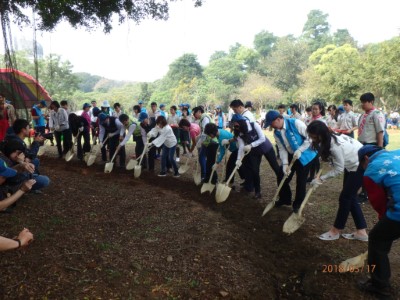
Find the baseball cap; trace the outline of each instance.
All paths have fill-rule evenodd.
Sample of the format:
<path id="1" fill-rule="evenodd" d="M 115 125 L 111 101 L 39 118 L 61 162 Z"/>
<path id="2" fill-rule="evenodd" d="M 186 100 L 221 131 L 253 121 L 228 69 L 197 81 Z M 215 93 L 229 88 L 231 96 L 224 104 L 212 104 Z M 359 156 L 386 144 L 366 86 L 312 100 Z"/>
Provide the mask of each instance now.
<path id="1" fill-rule="evenodd" d="M 231 122 L 237 122 L 245 120 L 248 120 L 240 114 L 234 114 L 232 117 Z"/>
<path id="2" fill-rule="evenodd" d="M 139 104 L 143 104 L 145 103 L 141 100 L 137 103 Z"/>
<path id="3" fill-rule="evenodd" d="M 161 108 L 165 107 L 165 104 L 160 104 L 159 108 Z"/>
<path id="4" fill-rule="evenodd" d="M 144 120 L 148 118 L 148 114 L 145 112 L 141 112 L 139 115 L 139 119 L 138 117 L 139 122 L 143 122 Z"/>
<path id="5" fill-rule="evenodd" d="M 277 119 L 277 118 L 281 116 L 279 112 L 274 110 L 271 110 L 266 114 L 264 128 L 266 128 L 270 126 L 273 121 Z"/>
<path id="6" fill-rule="evenodd" d="M 245 108 L 250 107 L 252 107 L 252 102 L 250 101 L 246 101 L 245 106 Z"/>
<path id="7" fill-rule="evenodd" d="M 104 113 L 100 113 L 98 116 L 100 123 L 103 123 L 109 116 Z"/>
<path id="8" fill-rule="evenodd" d="M 92 106 L 88 103 L 84 103 L 83 105 L 83 109 L 90 107 Z"/>
<path id="9" fill-rule="evenodd" d="M 359 149 L 358 154 L 359 161 L 362 161 L 365 155 L 370 156 L 376 152 L 383 150 L 381 147 L 374 145 L 365 145 Z"/>
<path id="10" fill-rule="evenodd" d="M 16 176 L 17 173 L 16 170 L 9 168 L 4 160 L 0 159 L 0 176 L 7 177 L 12 177 Z"/>
<path id="11" fill-rule="evenodd" d="M 42 106 L 46 107 L 47 105 L 45 100 L 41 100 L 40 103 Z"/>

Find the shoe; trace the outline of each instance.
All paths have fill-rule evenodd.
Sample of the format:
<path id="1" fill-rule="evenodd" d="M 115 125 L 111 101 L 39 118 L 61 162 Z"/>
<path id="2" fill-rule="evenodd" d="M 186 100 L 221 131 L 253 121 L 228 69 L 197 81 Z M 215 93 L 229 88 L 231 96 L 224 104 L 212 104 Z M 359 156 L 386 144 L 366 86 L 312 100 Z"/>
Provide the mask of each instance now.
<path id="1" fill-rule="evenodd" d="M 275 202 L 275 207 L 281 207 L 285 205 L 285 206 L 289 206 L 291 205 L 291 201 L 288 201 L 283 199 L 279 199 L 279 200 Z"/>
<path id="2" fill-rule="evenodd" d="M 381 297 L 378 298 L 382 299 L 391 299 L 391 295 L 390 286 L 385 287 L 381 288 L 374 284 L 373 283 L 371 279 L 368 279 L 368 280 L 364 282 L 360 282 L 357 284 L 359 289 L 364 292 L 366 292 L 374 294 Z"/>
<path id="3" fill-rule="evenodd" d="M 261 199 L 262 197 L 260 193 L 256 193 L 254 197 L 254 199 Z"/>
<path id="4" fill-rule="evenodd" d="M 293 213 L 294 213 L 298 214 L 299 210 L 299 207 L 293 207 L 293 210 L 292 208 Z"/>
<path id="5" fill-rule="evenodd" d="M 157 175 L 160 177 L 165 177 L 167 175 L 166 172 L 161 172 Z"/>
<path id="6" fill-rule="evenodd" d="M 173 177 L 178 178 L 180 177 L 180 174 L 178 172 L 174 174 Z"/>
<path id="7" fill-rule="evenodd" d="M 178 157 L 176 157 L 176 162 L 180 162 L 180 158 Z"/>
<path id="8" fill-rule="evenodd" d="M 332 235 L 329 231 L 325 233 L 320 235 L 319 238 L 319 239 L 327 241 L 330 241 L 339 239 L 340 235 L 339 233 L 335 235 Z"/>
<path id="9" fill-rule="evenodd" d="M 361 236 L 354 234 L 356 233 L 351 233 L 349 234 L 342 234 L 342 237 L 350 240 L 356 240 L 368 242 L 368 235 L 366 236 Z"/>

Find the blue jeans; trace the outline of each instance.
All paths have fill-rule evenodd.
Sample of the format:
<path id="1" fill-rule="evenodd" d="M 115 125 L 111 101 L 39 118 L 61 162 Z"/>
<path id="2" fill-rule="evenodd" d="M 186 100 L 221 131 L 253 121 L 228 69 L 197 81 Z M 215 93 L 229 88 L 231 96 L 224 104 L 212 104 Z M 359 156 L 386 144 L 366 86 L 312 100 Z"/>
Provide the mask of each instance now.
<path id="1" fill-rule="evenodd" d="M 48 186 L 50 183 L 50 179 L 46 176 L 40 175 L 33 173 L 35 174 L 26 173 L 25 171 L 24 176 L 26 179 L 27 180 L 32 179 L 36 180 L 36 183 L 32 186 L 32 190 L 39 190 L 43 188 Z"/>
<path id="2" fill-rule="evenodd" d="M 164 145 L 162 146 L 161 165 L 161 172 L 166 172 L 167 159 L 168 160 L 169 160 L 174 170 L 175 174 L 179 173 L 178 172 L 178 168 L 174 158 L 175 153 L 176 145 L 170 148 L 169 148 Z"/>

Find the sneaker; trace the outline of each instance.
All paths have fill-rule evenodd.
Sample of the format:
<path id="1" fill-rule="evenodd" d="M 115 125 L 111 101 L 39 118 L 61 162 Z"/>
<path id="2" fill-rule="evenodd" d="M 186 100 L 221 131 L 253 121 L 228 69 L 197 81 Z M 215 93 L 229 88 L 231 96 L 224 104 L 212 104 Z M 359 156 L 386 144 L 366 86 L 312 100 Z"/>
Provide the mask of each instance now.
<path id="1" fill-rule="evenodd" d="M 173 177 L 178 178 L 180 177 L 180 174 L 178 172 L 174 174 Z"/>
<path id="2" fill-rule="evenodd" d="M 356 235 L 355 233 L 352 233 L 348 234 L 342 234 L 342 237 L 350 240 L 356 240 L 368 242 L 368 235 L 364 236 Z"/>
<path id="3" fill-rule="evenodd" d="M 329 231 L 325 233 L 320 235 L 319 238 L 319 239 L 327 241 L 335 240 L 339 239 L 340 235 L 339 233 L 335 235 L 332 235 Z"/>
<path id="4" fill-rule="evenodd" d="M 160 177 L 165 177 L 167 175 L 166 172 L 161 172 L 157 175 Z"/>
<path id="5" fill-rule="evenodd" d="M 178 157 L 176 157 L 176 162 L 180 162 L 180 158 Z"/>
<path id="6" fill-rule="evenodd" d="M 374 284 L 373 283 L 371 279 L 366 280 L 368 281 L 358 283 L 358 287 L 361 291 L 371 293 L 381 297 L 378 298 L 382 299 L 390 299 L 391 295 L 390 286 L 385 287 L 381 288 Z M 383 297 L 385 298 L 380 298 Z"/>

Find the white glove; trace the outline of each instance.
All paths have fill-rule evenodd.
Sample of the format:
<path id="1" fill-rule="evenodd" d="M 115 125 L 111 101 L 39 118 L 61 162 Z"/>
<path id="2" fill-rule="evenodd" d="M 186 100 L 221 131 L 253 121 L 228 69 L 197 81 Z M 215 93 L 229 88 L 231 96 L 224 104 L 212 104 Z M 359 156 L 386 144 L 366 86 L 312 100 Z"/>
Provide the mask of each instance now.
<path id="1" fill-rule="evenodd" d="M 58 124 L 56 127 L 55 125 L 55 130 L 58 131 L 59 131 L 60 127 Z"/>
<path id="2" fill-rule="evenodd" d="M 312 180 L 311 185 L 312 187 L 316 188 L 323 184 L 323 181 L 321 179 L 317 178 L 316 178 Z"/>
<path id="3" fill-rule="evenodd" d="M 250 145 L 245 145 L 244 148 L 244 152 L 250 152 L 252 148 L 252 146 Z"/>
<path id="4" fill-rule="evenodd" d="M 83 132 L 84 131 L 84 127 L 83 126 L 78 129 L 79 132 Z"/>
<path id="5" fill-rule="evenodd" d="M 223 146 L 231 144 L 230 143 L 228 139 L 227 139 L 223 139 L 221 143 Z"/>
<path id="6" fill-rule="evenodd" d="M 296 159 L 297 160 L 301 157 L 302 153 L 300 150 L 297 150 L 294 152 L 293 159 Z"/>
<path id="7" fill-rule="evenodd" d="M 212 170 L 215 171 L 216 171 L 218 167 L 218 163 L 216 163 L 212 166 Z"/>
<path id="8" fill-rule="evenodd" d="M 287 174 L 285 175 L 289 176 L 291 172 L 291 169 L 289 169 L 288 165 L 284 164 L 283 166 L 283 170 L 284 174 Z"/>
<path id="9" fill-rule="evenodd" d="M 153 146 L 153 143 L 152 142 L 148 142 L 147 144 L 147 148 L 149 148 Z"/>
<path id="10" fill-rule="evenodd" d="M 236 166 L 236 167 L 240 168 L 242 164 L 241 160 L 237 160 L 235 164 Z"/>

